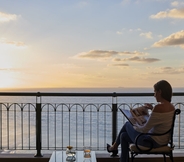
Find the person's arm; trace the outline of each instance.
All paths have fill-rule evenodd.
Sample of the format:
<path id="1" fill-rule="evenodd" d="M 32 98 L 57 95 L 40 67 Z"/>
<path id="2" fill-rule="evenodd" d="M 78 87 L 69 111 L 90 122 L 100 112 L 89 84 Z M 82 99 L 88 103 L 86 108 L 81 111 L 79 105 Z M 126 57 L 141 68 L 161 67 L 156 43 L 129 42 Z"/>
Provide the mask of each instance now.
<path id="1" fill-rule="evenodd" d="M 151 105 L 153 104 L 145 103 L 145 107 L 148 109 L 153 110 L 154 107 Z"/>
<path id="2" fill-rule="evenodd" d="M 135 130 L 142 133 L 146 133 L 150 131 L 154 126 L 161 123 L 161 119 L 160 121 L 157 115 L 157 113 L 152 112 L 149 117 L 147 121 L 143 126 L 135 125 L 134 128 Z"/>

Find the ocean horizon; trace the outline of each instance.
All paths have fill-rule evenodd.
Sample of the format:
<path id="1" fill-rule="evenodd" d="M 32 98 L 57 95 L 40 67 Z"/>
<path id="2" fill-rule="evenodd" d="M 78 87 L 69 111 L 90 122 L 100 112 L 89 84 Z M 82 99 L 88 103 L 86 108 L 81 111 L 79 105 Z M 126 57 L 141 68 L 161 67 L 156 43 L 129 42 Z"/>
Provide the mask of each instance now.
<path id="1" fill-rule="evenodd" d="M 100 88 L 101 87 L 93 88 L 71 88 L 67 87 L 69 88 L 3 88 L 2 87 L 1 92 L 49 92 L 66 93 L 100 93 L 111 93 L 115 92 L 120 93 L 150 93 L 154 91 L 153 88 L 154 87 L 110 87 L 104 88 L 106 87 Z M 184 87 L 173 87 L 173 92 L 184 92 Z"/>

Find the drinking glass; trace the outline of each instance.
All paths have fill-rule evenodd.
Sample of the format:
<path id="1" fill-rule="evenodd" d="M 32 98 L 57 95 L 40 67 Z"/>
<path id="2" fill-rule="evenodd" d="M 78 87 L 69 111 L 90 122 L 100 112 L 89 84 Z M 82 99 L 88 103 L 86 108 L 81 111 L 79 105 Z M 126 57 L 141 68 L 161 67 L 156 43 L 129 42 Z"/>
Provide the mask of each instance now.
<path id="1" fill-rule="evenodd" d="M 91 150 L 89 146 L 85 146 L 84 149 L 84 158 L 88 158 L 87 159 L 91 158 Z"/>

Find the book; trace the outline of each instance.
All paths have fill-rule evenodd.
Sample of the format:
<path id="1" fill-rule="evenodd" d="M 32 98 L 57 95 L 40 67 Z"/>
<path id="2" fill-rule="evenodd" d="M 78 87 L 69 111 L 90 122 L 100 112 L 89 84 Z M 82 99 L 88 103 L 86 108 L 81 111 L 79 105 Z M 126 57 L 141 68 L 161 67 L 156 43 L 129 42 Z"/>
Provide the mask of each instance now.
<path id="1" fill-rule="evenodd" d="M 149 113 L 147 108 L 144 106 L 140 107 L 134 108 L 130 108 L 130 110 L 125 109 L 121 109 L 120 107 L 120 110 L 131 124 L 134 125 L 140 125 L 140 126 L 144 125 L 147 121 L 149 117 Z"/>

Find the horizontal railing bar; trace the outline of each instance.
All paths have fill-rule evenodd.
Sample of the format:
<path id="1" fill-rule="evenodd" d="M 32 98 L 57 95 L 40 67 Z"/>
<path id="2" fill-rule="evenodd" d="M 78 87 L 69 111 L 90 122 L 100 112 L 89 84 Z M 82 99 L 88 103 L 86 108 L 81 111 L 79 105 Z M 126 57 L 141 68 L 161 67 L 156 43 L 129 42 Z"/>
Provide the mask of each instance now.
<path id="1" fill-rule="evenodd" d="M 94 96 L 103 97 L 107 96 L 111 97 L 110 96 L 114 97 L 121 96 L 127 97 L 138 96 L 136 97 L 143 96 L 152 96 L 155 94 L 153 93 L 115 93 L 117 92 L 109 93 L 59 93 L 37 92 L 38 93 L 34 92 L 0 92 L 0 96 L 38 96 L 36 97 L 43 96 L 68 96 L 72 97 L 73 96 L 86 97 L 91 96 L 92 98 L 92 96 L 96 97 Z M 182 92 L 175 92 L 174 91 L 173 96 L 184 96 L 184 93 Z"/>

